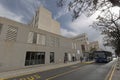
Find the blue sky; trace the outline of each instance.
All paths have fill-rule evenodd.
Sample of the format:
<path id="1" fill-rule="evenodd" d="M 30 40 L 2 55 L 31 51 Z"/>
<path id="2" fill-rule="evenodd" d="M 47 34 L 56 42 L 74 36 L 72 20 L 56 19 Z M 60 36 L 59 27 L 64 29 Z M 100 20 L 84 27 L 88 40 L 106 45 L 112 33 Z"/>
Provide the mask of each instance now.
<path id="1" fill-rule="evenodd" d="M 95 18 L 97 16 L 93 15 L 92 17 L 88 18 L 87 17 L 83 15 L 76 20 L 74 21 L 71 20 L 71 16 L 69 12 L 68 12 L 66 7 L 60 8 L 59 9 L 56 5 L 56 0 L 0 0 L 0 16 L 9 18 L 10 19 L 15 20 L 19 22 L 25 23 L 29 23 L 34 15 L 37 8 L 41 5 L 42 5 L 50 11 L 52 12 L 53 18 L 60 22 L 61 26 L 61 33 L 63 36 L 70 37 L 78 35 L 82 33 L 87 33 L 89 38 L 89 41 L 93 41 L 98 40 L 101 46 L 103 47 L 102 44 L 102 38 L 99 32 L 94 29 L 91 27 L 89 27 Z"/>

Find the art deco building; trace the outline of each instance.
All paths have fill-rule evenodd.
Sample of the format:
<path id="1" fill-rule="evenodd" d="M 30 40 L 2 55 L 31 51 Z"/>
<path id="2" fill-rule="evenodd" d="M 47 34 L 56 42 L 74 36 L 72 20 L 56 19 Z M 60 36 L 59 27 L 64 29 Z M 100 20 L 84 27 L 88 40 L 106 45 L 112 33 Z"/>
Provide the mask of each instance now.
<path id="1" fill-rule="evenodd" d="M 0 71 L 4 71 L 22 68 L 34 67 L 43 65 L 44 64 L 51 64 L 62 63 L 66 61 L 68 61 L 79 60 L 79 57 L 84 54 L 81 53 L 88 51 L 88 45 L 87 47 L 88 41 L 88 37 L 87 39 L 86 34 L 83 34 L 73 38 L 67 38 L 60 35 L 60 26 L 59 22 L 58 22 L 52 18 L 52 13 L 43 7 L 40 7 L 33 19 L 33 21 L 28 25 L 17 22 L 6 18 L 0 17 Z"/>

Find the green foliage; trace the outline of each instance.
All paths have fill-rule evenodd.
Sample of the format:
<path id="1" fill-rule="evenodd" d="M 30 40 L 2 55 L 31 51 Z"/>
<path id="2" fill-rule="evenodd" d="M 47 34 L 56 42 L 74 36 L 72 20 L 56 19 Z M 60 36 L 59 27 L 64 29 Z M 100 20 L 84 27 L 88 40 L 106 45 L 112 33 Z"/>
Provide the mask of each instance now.
<path id="1" fill-rule="evenodd" d="M 97 50 L 96 48 L 91 48 L 90 51 L 91 53 Z"/>

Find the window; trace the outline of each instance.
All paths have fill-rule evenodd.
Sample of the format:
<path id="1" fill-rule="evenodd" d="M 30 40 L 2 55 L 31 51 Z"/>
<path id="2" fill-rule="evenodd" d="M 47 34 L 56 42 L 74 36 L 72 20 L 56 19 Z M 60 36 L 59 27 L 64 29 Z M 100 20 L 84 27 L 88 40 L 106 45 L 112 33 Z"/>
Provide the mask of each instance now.
<path id="1" fill-rule="evenodd" d="M 55 39 L 52 35 L 50 38 L 50 46 L 55 46 Z"/>
<path id="2" fill-rule="evenodd" d="M 12 26 L 11 25 L 8 29 L 6 37 L 6 40 L 12 41 L 16 41 L 17 36 L 17 32 L 18 28 Z"/>
<path id="3" fill-rule="evenodd" d="M 45 35 L 42 35 L 42 45 L 45 45 Z"/>
<path id="4" fill-rule="evenodd" d="M 25 66 L 34 65 L 41 64 L 45 64 L 45 52 L 26 52 Z"/>
<path id="5" fill-rule="evenodd" d="M 54 52 L 50 52 L 50 63 L 54 63 Z"/>
<path id="6" fill-rule="evenodd" d="M 55 47 L 59 47 L 59 38 L 55 38 Z"/>
<path id="7" fill-rule="evenodd" d="M 74 43 L 74 47 L 76 50 L 76 43 Z"/>
<path id="8" fill-rule="evenodd" d="M 37 44 L 45 45 L 46 40 L 46 36 L 42 34 L 37 34 Z"/>
<path id="9" fill-rule="evenodd" d="M 39 34 L 37 34 L 37 44 L 42 44 L 41 40 L 42 42 L 41 38 L 41 35 Z"/>
<path id="10" fill-rule="evenodd" d="M 29 32 L 28 37 L 28 43 L 33 43 L 33 37 L 34 33 L 33 32 Z"/>
<path id="11" fill-rule="evenodd" d="M 37 33 L 34 33 L 33 38 L 33 43 L 36 44 L 37 42 Z"/>
<path id="12" fill-rule="evenodd" d="M 1 33 L 3 24 L 0 23 L 0 35 Z"/>
<path id="13" fill-rule="evenodd" d="M 33 32 L 29 32 L 28 39 L 28 43 L 32 43 L 36 44 L 37 42 L 37 33 Z"/>

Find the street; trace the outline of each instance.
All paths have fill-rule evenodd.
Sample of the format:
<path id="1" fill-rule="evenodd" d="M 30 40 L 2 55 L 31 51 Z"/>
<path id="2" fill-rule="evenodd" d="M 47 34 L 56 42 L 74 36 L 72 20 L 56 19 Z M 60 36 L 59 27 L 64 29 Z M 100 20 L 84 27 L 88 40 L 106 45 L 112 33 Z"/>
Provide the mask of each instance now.
<path id="1" fill-rule="evenodd" d="M 114 63 L 114 61 L 112 61 L 108 63 L 100 63 L 84 64 L 85 63 L 79 64 L 81 63 L 74 65 L 65 67 L 51 70 L 40 72 L 28 75 L 15 77 L 10 79 L 6 79 L 9 80 L 75 80 L 73 79 L 78 80 L 106 80 L 106 78 L 111 68 Z"/>

